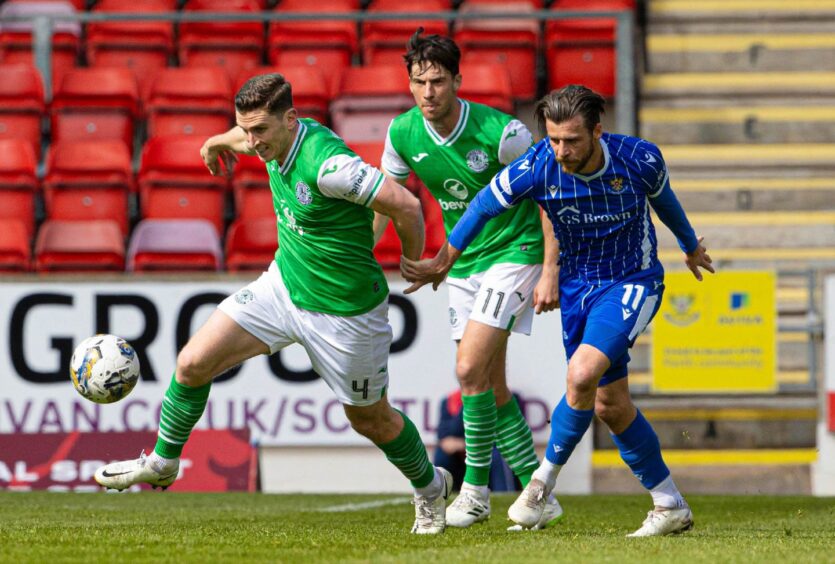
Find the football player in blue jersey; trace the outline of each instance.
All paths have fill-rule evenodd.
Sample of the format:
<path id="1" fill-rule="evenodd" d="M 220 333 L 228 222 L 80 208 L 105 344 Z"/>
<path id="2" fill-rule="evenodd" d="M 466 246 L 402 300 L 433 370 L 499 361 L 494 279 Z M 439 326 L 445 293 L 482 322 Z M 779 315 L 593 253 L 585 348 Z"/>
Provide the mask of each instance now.
<path id="1" fill-rule="evenodd" d="M 654 506 L 640 528 L 628 536 L 656 536 L 687 531 L 694 524 L 691 510 L 674 483 L 662 457 L 657 434 L 631 400 L 627 378 L 628 350 L 659 308 L 664 289 L 664 270 L 657 256 L 657 241 L 649 206 L 675 235 L 685 255 L 685 264 L 699 281 L 703 270 L 715 272 L 701 238 L 697 237 L 669 184 L 669 175 L 659 148 L 640 138 L 604 132 L 600 120 L 605 100 L 585 86 L 570 85 L 546 95 L 536 106 L 536 116 L 545 138 L 498 173 L 487 188 L 479 192 L 435 258 L 422 261 L 402 260 L 401 270 L 405 278 L 413 283 L 407 294 L 431 282 L 436 289 L 460 255 L 489 219 L 527 199 L 533 199 L 546 211 L 553 224 L 559 247 L 559 289 L 564 343 L 568 360 L 567 392 L 555 408 L 551 420 L 552 431 L 546 455 L 527 487 L 507 512 L 510 519 L 523 527 L 534 527 L 555 484 L 556 478 L 596 414 L 609 428 L 622 457 L 653 498 Z"/>

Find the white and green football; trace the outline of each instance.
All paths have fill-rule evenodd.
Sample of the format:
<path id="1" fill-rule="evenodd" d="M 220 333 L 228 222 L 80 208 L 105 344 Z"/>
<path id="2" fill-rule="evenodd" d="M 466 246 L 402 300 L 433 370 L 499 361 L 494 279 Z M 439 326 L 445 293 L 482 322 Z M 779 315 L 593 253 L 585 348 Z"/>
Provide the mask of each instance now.
<path id="1" fill-rule="evenodd" d="M 127 396 L 134 389 L 140 374 L 140 364 L 137 354 L 130 344 L 120 337 L 108 334 L 98 334 L 83 340 L 76 348 L 70 361 L 70 373 L 73 384 L 78 393 L 90 401 L 103 404 L 116 402 Z"/>

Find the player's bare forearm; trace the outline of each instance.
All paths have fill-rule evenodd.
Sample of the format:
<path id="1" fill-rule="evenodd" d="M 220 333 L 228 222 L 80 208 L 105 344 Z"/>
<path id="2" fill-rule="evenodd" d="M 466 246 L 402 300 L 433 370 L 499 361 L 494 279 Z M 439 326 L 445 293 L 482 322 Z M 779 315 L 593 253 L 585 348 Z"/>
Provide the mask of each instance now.
<path id="1" fill-rule="evenodd" d="M 435 291 L 444 279 L 451 268 L 461 255 L 461 251 L 446 242 L 441 248 L 434 258 L 419 261 L 411 260 L 406 257 L 401 257 L 401 273 L 407 281 L 412 282 L 411 286 L 403 292 L 407 294 L 412 293 L 427 284 L 431 283 Z"/>
<path id="2" fill-rule="evenodd" d="M 389 217 L 379 212 L 375 212 L 373 223 L 374 245 L 376 245 L 382 237 L 384 233 L 389 221 Z"/>
<path id="3" fill-rule="evenodd" d="M 552 224 L 546 213 L 541 213 L 541 217 L 544 241 L 543 266 L 542 273 L 534 290 L 533 299 L 535 313 L 547 312 L 559 308 L 559 291 L 558 287 L 559 271 L 558 261 L 559 251 L 559 245 Z"/>
<path id="4" fill-rule="evenodd" d="M 237 160 L 236 153 L 253 155 L 256 153 L 246 145 L 246 135 L 240 127 L 236 126 L 226 132 L 212 137 L 205 141 L 200 151 L 201 158 L 213 176 L 218 176 L 223 174 L 231 175 Z"/>
<path id="5" fill-rule="evenodd" d="M 370 207 L 377 213 L 390 217 L 401 242 L 402 254 L 408 258 L 417 260 L 423 253 L 425 233 L 422 210 L 419 200 L 405 188 L 394 181 L 386 177 Z M 375 220 L 375 231 L 377 226 Z"/>
<path id="6" fill-rule="evenodd" d="M 702 282 L 703 278 L 700 268 L 705 270 L 711 273 L 715 273 L 711 257 L 707 254 L 706 247 L 703 245 L 704 237 L 698 237 L 698 244 L 694 250 L 685 254 L 685 263 L 696 279 Z"/>

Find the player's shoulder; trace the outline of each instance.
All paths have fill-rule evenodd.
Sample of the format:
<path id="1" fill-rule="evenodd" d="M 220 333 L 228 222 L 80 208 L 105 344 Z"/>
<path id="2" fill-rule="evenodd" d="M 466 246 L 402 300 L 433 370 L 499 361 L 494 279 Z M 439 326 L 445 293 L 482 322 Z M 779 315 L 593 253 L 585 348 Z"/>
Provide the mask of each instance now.
<path id="1" fill-rule="evenodd" d="M 661 151 L 656 144 L 646 139 L 638 137 L 608 132 L 604 132 L 603 139 L 609 150 L 610 154 L 615 154 L 623 158 L 627 158 L 631 157 L 646 160 L 644 155 L 648 154 L 655 158 L 662 158 Z"/>
<path id="2" fill-rule="evenodd" d="M 354 151 L 334 131 L 310 118 L 299 118 L 300 123 L 304 125 L 305 143 L 311 145 L 311 149 L 307 151 L 308 157 L 317 160 L 322 161 L 331 156 L 339 154 L 355 155 Z"/>
<path id="3" fill-rule="evenodd" d="M 422 124 L 422 115 L 418 106 L 414 106 L 406 111 L 395 116 L 392 121 L 390 126 L 392 130 L 407 130 L 412 128 L 418 124 Z"/>

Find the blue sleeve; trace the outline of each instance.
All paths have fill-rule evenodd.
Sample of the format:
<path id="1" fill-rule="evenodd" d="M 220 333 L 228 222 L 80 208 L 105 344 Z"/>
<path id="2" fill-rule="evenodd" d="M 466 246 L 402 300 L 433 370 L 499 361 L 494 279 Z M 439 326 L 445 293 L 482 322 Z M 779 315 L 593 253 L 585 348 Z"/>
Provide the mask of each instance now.
<path id="1" fill-rule="evenodd" d="M 673 233 L 677 238 L 679 246 L 685 253 L 689 253 L 695 250 L 698 245 L 698 240 L 694 231 L 688 220 L 680 203 L 668 183 L 654 197 L 650 197 L 649 201 L 659 218 Z"/>
<path id="2" fill-rule="evenodd" d="M 450 244 L 462 252 L 471 243 L 484 227 L 488 220 L 506 210 L 499 202 L 488 187 L 480 191 L 470 203 L 466 211 L 450 233 L 448 240 Z"/>

